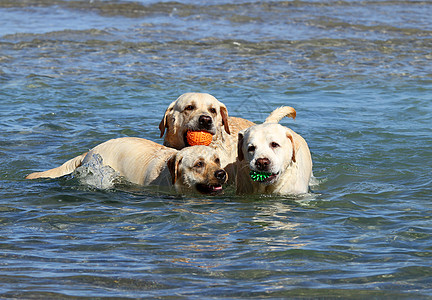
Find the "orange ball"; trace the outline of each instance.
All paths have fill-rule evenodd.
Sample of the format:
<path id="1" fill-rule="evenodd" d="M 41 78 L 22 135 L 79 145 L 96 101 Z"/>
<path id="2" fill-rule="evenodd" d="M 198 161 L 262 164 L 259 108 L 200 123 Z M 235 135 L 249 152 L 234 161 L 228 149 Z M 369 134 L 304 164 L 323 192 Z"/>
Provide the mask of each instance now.
<path id="1" fill-rule="evenodd" d="M 188 131 L 186 137 L 188 144 L 192 146 L 197 145 L 203 145 L 208 146 L 212 141 L 212 134 L 209 133 L 205 131 Z"/>

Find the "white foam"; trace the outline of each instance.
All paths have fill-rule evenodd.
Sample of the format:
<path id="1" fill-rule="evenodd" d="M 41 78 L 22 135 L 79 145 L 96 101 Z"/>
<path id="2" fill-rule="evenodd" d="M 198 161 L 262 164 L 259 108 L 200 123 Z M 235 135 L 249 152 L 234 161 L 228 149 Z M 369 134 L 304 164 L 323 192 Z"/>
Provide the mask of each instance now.
<path id="1" fill-rule="evenodd" d="M 113 188 L 115 184 L 119 182 L 120 178 L 120 174 L 109 166 L 103 164 L 103 160 L 100 155 L 89 152 L 89 153 L 85 158 L 82 165 L 75 170 L 72 176 L 79 180 L 80 183 L 86 185 L 100 189 L 109 189 Z"/>

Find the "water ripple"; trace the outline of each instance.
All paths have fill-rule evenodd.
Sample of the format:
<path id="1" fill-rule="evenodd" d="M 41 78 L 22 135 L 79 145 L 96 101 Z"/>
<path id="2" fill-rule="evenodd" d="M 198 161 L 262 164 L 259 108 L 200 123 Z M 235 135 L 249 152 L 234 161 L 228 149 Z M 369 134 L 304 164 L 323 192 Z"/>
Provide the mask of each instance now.
<path id="1" fill-rule="evenodd" d="M 294 298 L 430 298 L 431 218 L 431 115 L 432 4 L 427 1 L 210 1 L 202 3 L 186 0 L 178 2 L 144 1 L 18 1 L 0 0 L 2 23 L 0 30 L 0 168 L 0 280 L 3 284 L 0 294 L 3 298 Z M 108 139 L 124 136 L 139 136 L 162 143 L 158 126 L 167 106 L 182 93 L 190 91 L 210 92 L 227 105 L 229 114 L 260 123 L 276 106 L 291 105 L 298 111 L 296 121 L 285 119 L 280 122 L 299 133 L 308 141 L 314 163 L 315 182 L 310 193 L 301 197 L 237 196 L 231 186 L 224 195 L 216 197 L 176 196 L 158 188 L 144 188 L 121 181 L 109 181 L 108 185 L 89 184 L 90 177 L 76 174 L 55 180 L 28 181 L 23 178 L 30 172 L 54 167 Z"/>

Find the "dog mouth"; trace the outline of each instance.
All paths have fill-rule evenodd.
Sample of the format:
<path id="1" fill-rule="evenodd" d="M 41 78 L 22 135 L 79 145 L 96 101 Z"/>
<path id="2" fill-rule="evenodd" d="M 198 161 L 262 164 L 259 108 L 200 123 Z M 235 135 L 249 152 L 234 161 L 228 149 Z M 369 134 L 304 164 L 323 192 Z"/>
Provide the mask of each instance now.
<path id="1" fill-rule="evenodd" d="M 260 183 L 266 184 L 270 184 L 274 183 L 279 175 L 279 172 L 275 173 L 267 172 L 263 172 L 251 170 L 250 172 L 250 176 L 253 181 Z"/>
<path id="2" fill-rule="evenodd" d="M 222 185 L 218 184 L 214 185 L 202 184 L 196 184 L 196 190 L 202 194 L 209 195 L 215 195 L 223 193 L 223 190 Z"/>

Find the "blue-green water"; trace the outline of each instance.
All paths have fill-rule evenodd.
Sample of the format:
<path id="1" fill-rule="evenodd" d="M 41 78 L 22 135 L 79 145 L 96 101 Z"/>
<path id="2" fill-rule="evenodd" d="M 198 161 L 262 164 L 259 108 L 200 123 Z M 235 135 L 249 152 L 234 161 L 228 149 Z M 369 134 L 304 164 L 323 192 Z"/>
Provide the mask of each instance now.
<path id="1" fill-rule="evenodd" d="M 56 0 L 0 1 L 0 298 L 322 298 L 432 298 L 432 132 L 432 1 L 179 1 L 68 1 Z M 181 94 L 188 91 L 209 92 L 226 104 L 230 114 L 261 123 L 272 109 L 282 105 L 292 105 L 297 111 L 296 121 L 285 119 L 282 123 L 300 133 L 309 143 L 314 163 L 314 173 L 319 182 L 307 197 L 237 197 L 230 188 L 222 197 L 180 197 L 129 185 L 119 185 L 109 189 L 99 189 L 75 179 L 25 181 L 24 176 L 33 171 L 51 168 L 110 138 L 136 136 L 160 142 L 158 125 L 168 104 Z"/>

